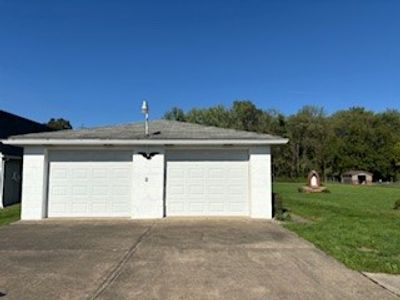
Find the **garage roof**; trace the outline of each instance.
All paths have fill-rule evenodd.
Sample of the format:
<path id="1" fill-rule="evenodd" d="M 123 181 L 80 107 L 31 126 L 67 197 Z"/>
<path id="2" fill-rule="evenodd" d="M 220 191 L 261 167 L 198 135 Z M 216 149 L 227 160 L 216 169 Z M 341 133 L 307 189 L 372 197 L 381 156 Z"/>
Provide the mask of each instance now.
<path id="1" fill-rule="evenodd" d="M 190 123 L 165 120 L 155 120 L 149 122 L 149 136 L 145 135 L 144 130 L 144 122 L 117 125 L 91 128 L 87 128 L 71 130 L 64 130 L 51 132 L 36 133 L 12 136 L 4 142 L 11 144 L 36 144 L 43 143 L 47 144 L 50 142 L 58 144 L 64 141 L 62 144 L 66 144 L 70 141 L 80 141 L 84 143 L 90 140 L 94 143 L 97 141 L 121 141 L 122 144 L 128 144 L 129 141 L 146 144 L 157 144 L 169 142 L 198 141 L 238 141 L 259 142 L 263 144 L 286 144 L 287 140 L 277 136 L 266 134 L 214 127 Z"/>

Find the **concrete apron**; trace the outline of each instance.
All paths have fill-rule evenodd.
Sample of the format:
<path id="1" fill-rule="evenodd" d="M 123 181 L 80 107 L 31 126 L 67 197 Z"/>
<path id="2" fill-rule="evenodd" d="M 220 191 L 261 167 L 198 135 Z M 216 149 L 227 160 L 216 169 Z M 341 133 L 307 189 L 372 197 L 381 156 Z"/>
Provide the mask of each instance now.
<path id="1" fill-rule="evenodd" d="M 242 218 L 186 218 L 172 219 L 168 218 L 157 221 L 107 220 L 47 220 L 39 222 L 21 222 L 0 228 L 0 290 L 6 299 L 94 299 L 328 299 L 397 299 L 394 295 L 357 272 L 351 271 L 307 242 L 272 222 Z"/>

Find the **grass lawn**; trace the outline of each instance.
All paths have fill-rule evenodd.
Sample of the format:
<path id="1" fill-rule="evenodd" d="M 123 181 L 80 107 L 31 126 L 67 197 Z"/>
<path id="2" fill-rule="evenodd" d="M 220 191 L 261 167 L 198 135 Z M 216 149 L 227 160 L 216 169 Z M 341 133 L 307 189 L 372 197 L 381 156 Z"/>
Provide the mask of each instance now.
<path id="1" fill-rule="evenodd" d="M 3 225 L 11 223 L 20 219 L 20 204 L 16 204 L 5 208 L 4 209 L 0 209 L 0 226 Z"/>
<path id="2" fill-rule="evenodd" d="M 400 274 L 400 211 L 393 210 L 393 206 L 396 199 L 400 199 L 400 186 L 357 186 L 334 184 L 328 185 L 331 194 L 310 194 L 298 193 L 297 188 L 303 184 L 293 183 L 274 183 L 274 189 L 283 198 L 284 206 L 292 213 L 304 217 L 312 222 L 306 223 L 299 223 L 287 222 L 285 226 L 311 242 L 324 251 L 341 261 L 350 268 L 360 271 L 392 273 Z"/>

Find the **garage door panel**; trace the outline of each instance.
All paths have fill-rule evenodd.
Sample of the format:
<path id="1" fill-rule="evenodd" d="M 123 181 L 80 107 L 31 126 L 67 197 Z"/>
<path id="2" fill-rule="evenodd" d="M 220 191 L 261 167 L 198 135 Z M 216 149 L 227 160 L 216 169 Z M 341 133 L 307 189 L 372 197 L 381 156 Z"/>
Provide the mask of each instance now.
<path id="1" fill-rule="evenodd" d="M 244 172 L 248 172 L 248 170 L 247 165 L 246 167 L 236 168 L 229 168 L 225 171 L 227 171 L 226 177 L 232 179 L 238 179 L 238 181 L 242 180 L 243 178 L 243 174 Z"/>
<path id="2" fill-rule="evenodd" d="M 188 210 L 192 212 L 203 212 L 204 208 L 204 203 L 202 202 L 191 202 L 193 203 L 189 203 L 189 205 Z"/>
<path id="3" fill-rule="evenodd" d="M 224 187 L 223 187 L 220 185 L 216 185 L 214 186 L 210 185 L 208 186 L 207 187 L 207 194 L 216 195 L 223 195 L 225 192 Z"/>
<path id="4" fill-rule="evenodd" d="M 183 203 L 178 203 L 180 204 L 174 203 L 172 203 L 169 208 L 170 210 L 174 212 L 174 214 L 168 214 L 171 216 L 175 216 L 173 215 L 177 216 L 184 215 L 185 210 L 184 209 Z"/>
<path id="5" fill-rule="evenodd" d="M 226 177 L 225 176 L 225 170 L 220 168 L 215 168 L 213 169 L 209 169 L 207 172 L 207 179 L 217 179 L 215 180 Z"/>
<path id="6" fill-rule="evenodd" d="M 116 178 L 126 180 L 126 178 L 129 178 L 129 170 L 122 168 L 116 168 L 112 170 L 112 176 Z"/>
<path id="7" fill-rule="evenodd" d="M 204 193 L 204 189 L 203 185 L 191 184 L 188 185 L 188 190 L 187 192 L 192 195 L 194 196 L 197 195 L 203 195 Z"/>
<path id="8" fill-rule="evenodd" d="M 104 196 L 103 199 L 99 198 L 93 199 L 90 204 L 91 204 L 91 209 L 93 214 L 96 215 L 101 215 L 104 211 L 108 211 L 107 206 L 107 200 Z"/>
<path id="9" fill-rule="evenodd" d="M 210 203 L 209 208 L 210 211 L 214 213 L 218 213 L 224 210 L 224 203 Z"/>
<path id="10" fill-rule="evenodd" d="M 107 179 L 108 175 L 107 177 L 107 172 L 108 170 L 104 168 L 93 168 L 92 173 L 92 178 L 97 179 Z"/>
<path id="11" fill-rule="evenodd" d="M 178 166 L 174 166 L 169 169 L 169 175 L 171 176 L 171 180 L 173 178 L 174 180 L 183 179 L 184 177 L 184 173 L 180 167 Z"/>
<path id="12" fill-rule="evenodd" d="M 243 185 L 227 185 L 227 189 L 229 189 L 231 197 L 232 196 L 237 195 L 241 196 L 239 197 L 245 196 L 245 192 L 244 194 L 243 189 L 246 187 Z"/>
<path id="13" fill-rule="evenodd" d="M 236 204 L 231 204 L 229 208 L 230 211 L 235 212 L 239 214 L 242 212 L 245 207 L 243 205 L 239 204 L 235 205 Z"/>
<path id="14" fill-rule="evenodd" d="M 184 185 L 173 185 L 171 184 L 170 190 L 170 194 L 176 196 L 174 197 L 179 197 L 179 195 L 182 195 L 182 197 L 185 193 Z"/>
<path id="15" fill-rule="evenodd" d="M 113 186 L 112 189 L 111 193 L 119 196 L 123 199 L 124 198 L 128 196 L 130 192 L 130 188 L 127 184 L 126 186 Z"/>
<path id="16" fill-rule="evenodd" d="M 63 168 L 60 168 L 53 171 L 53 178 L 56 179 L 64 179 L 68 177 L 67 169 Z"/>
<path id="17" fill-rule="evenodd" d="M 99 183 L 100 182 L 96 181 L 96 185 L 93 186 L 91 190 L 91 195 L 98 197 L 98 196 L 107 195 L 109 191 L 107 186 L 105 185 L 99 185 Z"/>
<path id="18" fill-rule="evenodd" d="M 55 185 L 55 183 L 50 189 L 51 193 L 58 196 L 68 195 L 69 194 L 68 190 L 68 186 L 59 185 Z"/>
<path id="19" fill-rule="evenodd" d="M 69 203 L 68 203 L 65 201 L 57 201 L 59 202 L 55 202 L 52 204 L 52 208 L 54 212 L 61 212 L 67 210 Z"/>
<path id="20" fill-rule="evenodd" d="M 199 178 L 203 178 L 205 175 L 205 170 L 200 167 L 196 166 L 194 166 L 188 170 L 188 178 L 192 178 L 196 179 Z"/>
<path id="21" fill-rule="evenodd" d="M 86 199 L 79 199 L 79 196 L 78 198 L 74 198 L 71 202 L 71 210 L 74 212 L 79 212 L 83 211 L 86 212 L 87 210 L 88 203 L 84 200 Z"/>
<path id="22" fill-rule="evenodd" d="M 210 215 L 223 216 L 249 215 L 248 200 L 248 155 L 247 151 L 183 151 L 175 151 L 167 155 L 167 187 L 166 196 L 167 216 L 205 216 Z"/>
<path id="23" fill-rule="evenodd" d="M 88 175 L 88 170 L 87 170 L 83 168 L 78 168 L 74 170 L 71 170 L 71 177 L 77 179 L 82 179 L 87 177 Z M 63 176 L 64 178 L 67 176 Z"/>
<path id="24" fill-rule="evenodd" d="M 78 196 L 82 195 L 86 196 L 88 194 L 87 190 L 87 186 L 82 185 L 80 186 L 76 185 L 78 186 L 72 186 L 72 195 L 76 195 Z M 68 190 L 67 188 L 66 190 Z"/>
<path id="25" fill-rule="evenodd" d="M 130 216 L 131 194 L 131 181 L 132 157 L 129 151 L 57 151 L 50 153 L 49 182 L 49 198 L 48 213 L 49 217 L 93 217 L 126 216 Z"/>

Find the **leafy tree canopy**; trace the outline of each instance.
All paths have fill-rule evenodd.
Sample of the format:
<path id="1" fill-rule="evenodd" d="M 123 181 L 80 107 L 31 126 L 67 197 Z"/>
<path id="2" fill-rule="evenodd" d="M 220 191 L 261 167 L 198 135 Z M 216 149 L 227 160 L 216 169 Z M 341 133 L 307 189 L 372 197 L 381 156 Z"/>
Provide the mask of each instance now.
<path id="1" fill-rule="evenodd" d="M 396 110 L 388 110 L 379 114 L 361 107 L 353 107 L 328 115 L 322 107 L 312 106 L 304 106 L 296 113 L 286 116 L 274 110 L 262 110 L 249 100 L 235 100 L 230 107 L 219 105 L 206 108 L 194 108 L 186 112 L 176 107 L 167 112 L 164 117 L 168 119 L 234 129 L 274 134 L 289 138 L 288 145 L 274 147 L 273 167 L 274 175 L 293 178 L 305 176 L 312 169 L 316 169 L 326 178 L 337 179 L 343 172 L 354 169 L 360 169 L 373 172 L 375 180 L 389 180 L 399 178 L 400 166 L 400 112 Z"/>
<path id="2" fill-rule="evenodd" d="M 70 121 L 67 120 L 62 118 L 51 118 L 45 125 L 54 130 L 61 130 L 68 129 L 72 129 L 72 125 L 71 125 Z"/>

